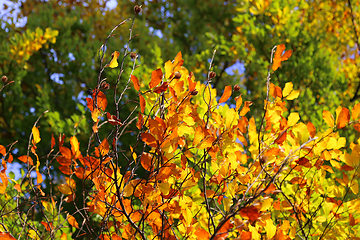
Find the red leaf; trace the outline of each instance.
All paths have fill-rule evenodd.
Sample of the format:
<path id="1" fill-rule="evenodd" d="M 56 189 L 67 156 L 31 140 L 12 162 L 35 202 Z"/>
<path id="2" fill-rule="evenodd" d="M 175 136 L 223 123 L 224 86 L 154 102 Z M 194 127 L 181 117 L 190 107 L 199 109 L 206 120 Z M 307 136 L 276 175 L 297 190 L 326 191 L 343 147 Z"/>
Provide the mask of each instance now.
<path id="1" fill-rule="evenodd" d="M 307 158 L 303 157 L 301 158 L 296 161 L 295 162 L 300 165 L 305 167 L 310 168 L 311 166 L 310 162 Z"/>
<path id="2" fill-rule="evenodd" d="M 86 98 L 87 104 L 87 106 L 92 113 L 94 108 L 93 100 L 90 98 Z"/>
<path id="3" fill-rule="evenodd" d="M 53 134 L 52 133 L 51 144 L 51 148 L 52 150 L 55 144 L 55 139 Z"/>
<path id="4" fill-rule="evenodd" d="M 16 240 L 16 238 L 15 238 L 8 233 L 2 232 L 0 232 L 0 239 L 3 240 Z"/>
<path id="5" fill-rule="evenodd" d="M 166 91 L 168 87 L 168 82 L 163 82 L 161 86 L 157 87 L 153 90 L 153 92 L 158 93 L 160 93 Z"/>
<path id="6" fill-rule="evenodd" d="M 105 111 L 106 108 L 108 103 L 106 96 L 102 91 L 99 91 L 96 98 L 97 100 L 97 107 L 102 110 Z M 94 91 L 93 95 L 93 99 L 95 99 L 95 97 L 96 91 Z"/>
<path id="7" fill-rule="evenodd" d="M 43 221 L 41 221 L 41 224 L 44 225 L 44 226 L 46 230 L 46 231 L 50 232 L 52 228 L 52 225 L 51 221 L 50 224 L 47 223 Z"/>
<path id="8" fill-rule="evenodd" d="M 119 119 L 114 115 L 110 115 L 110 113 L 107 113 L 108 122 L 114 126 L 114 125 L 118 125 L 122 126 L 121 120 Z"/>
<path id="9" fill-rule="evenodd" d="M 257 208 L 253 206 L 249 206 L 251 207 L 246 207 L 240 210 L 240 214 L 242 218 L 243 217 L 249 218 L 250 221 L 254 221 L 258 219 L 260 216 L 260 214 Z"/>
<path id="10" fill-rule="evenodd" d="M 221 103 L 226 102 L 231 95 L 232 93 L 232 87 L 230 86 L 226 86 L 222 96 L 219 101 L 219 103 Z"/>
<path id="11" fill-rule="evenodd" d="M 149 85 L 150 88 L 154 88 L 155 87 L 161 82 L 163 73 L 162 72 L 161 68 L 157 68 L 159 69 L 153 71 L 151 77 L 151 81 Z"/>
<path id="12" fill-rule="evenodd" d="M 133 82 L 134 86 L 134 87 L 138 92 L 140 88 L 140 84 L 139 81 L 137 77 L 133 75 L 131 75 L 131 81 Z"/>
<path id="13" fill-rule="evenodd" d="M 151 170 L 153 166 L 153 162 L 151 154 L 144 152 L 141 157 L 141 164 L 144 169 L 148 171 L 152 171 Z"/>
<path id="14" fill-rule="evenodd" d="M 139 95 L 140 103 L 141 113 L 144 113 L 145 109 L 145 105 L 146 103 L 144 97 L 141 95 Z"/>

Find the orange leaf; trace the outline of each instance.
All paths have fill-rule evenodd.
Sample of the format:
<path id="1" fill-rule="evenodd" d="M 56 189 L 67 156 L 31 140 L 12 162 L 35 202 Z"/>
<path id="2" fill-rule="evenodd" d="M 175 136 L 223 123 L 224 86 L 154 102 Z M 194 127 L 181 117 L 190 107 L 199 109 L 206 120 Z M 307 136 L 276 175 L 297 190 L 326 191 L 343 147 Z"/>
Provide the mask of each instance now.
<path id="1" fill-rule="evenodd" d="M 76 220 L 72 215 L 68 215 L 67 221 L 68 219 L 69 224 L 76 228 L 79 228 L 79 226 Z"/>
<path id="2" fill-rule="evenodd" d="M 196 82 L 192 82 L 190 75 L 189 75 L 188 79 L 189 87 L 189 92 L 193 92 L 191 91 L 195 90 L 196 84 Z"/>
<path id="3" fill-rule="evenodd" d="M 354 124 L 354 129 L 359 132 L 360 132 L 360 123 L 356 123 L 358 124 Z"/>
<path id="4" fill-rule="evenodd" d="M 151 171 L 153 164 L 153 162 L 151 154 L 144 152 L 141 157 L 141 164 L 144 169 L 148 171 Z"/>
<path id="5" fill-rule="evenodd" d="M 310 122 L 307 123 L 307 128 L 311 137 L 313 138 L 316 134 L 316 130 L 314 125 Z"/>
<path id="6" fill-rule="evenodd" d="M 134 86 L 134 87 L 138 92 L 140 88 L 140 84 L 139 81 L 137 77 L 133 75 L 131 75 L 131 81 L 133 82 Z"/>
<path id="7" fill-rule="evenodd" d="M 67 234 L 63 232 L 60 238 L 60 240 L 67 240 Z"/>
<path id="8" fill-rule="evenodd" d="M 243 231 L 242 230 L 240 237 L 241 235 L 241 239 L 244 240 L 251 240 L 252 238 L 252 233 L 251 232 Z"/>
<path id="9" fill-rule="evenodd" d="M 93 112 L 94 108 L 94 104 L 92 99 L 90 98 L 86 98 L 87 104 L 88 109 L 89 107 L 90 112 Z"/>
<path id="10" fill-rule="evenodd" d="M 98 148 L 100 152 L 101 156 L 105 156 L 109 151 L 109 144 L 106 138 L 101 142 L 101 143 Z"/>
<path id="11" fill-rule="evenodd" d="M 163 82 L 161 86 L 157 87 L 153 90 L 153 92 L 158 93 L 160 93 L 166 91 L 168 87 L 168 82 Z"/>
<path id="12" fill-rule="evenodd" d="M 250 111 L 250 106 L 254 103 L 250 101 L 245 101 L 245 102 L 244 106 L 240 112 L 240 116 L 243 117 L 246 113 Z"/>
<path id="13" fill-rule="evenodd" d="M 214 238 L 214 240 L 219 240 L 226 239 L 227 235 L 228 237 L 228 232 L 235 226 L 232 223 L 231 224 L 229 219 L 220 229 L 218 232 L 223 234 L 217 234 Z"/>
<path id="14" fill-rule="evenodd" d="M 359 118 L 360 110 L 360 103 L 358 103 L 353 107 L 352 112 L 352 118 L 353 120 L 357 120 Z"/>
<path id="15" fill-rule="evenodd" d="M 97 107 L 102 110 L 105 111 L 106 108 L 108 103 L 106 96 L 102 91 L 99 91 L 97 95 Z M 95 99 L 95 92 L 94 90 L 93 99 Z"/>
<path id="16" fill-rule="evenodd" d="M 285 129 L 285 130 L 281 132 L 274 142 L 275 143 L 280 145 L 281 144 L 286 140 L 287 132 L 286 134 L 287 129 Z"/>
<path id="17" fill-rule="evenodd" d="M 145 109 L 145 105 L 146 103 L 144 97 L 141 95 L 139 95 L 140 103 L 141 113 L 144 113 Z"/>
<path id="18" fill-rule="evenodd" d="M 276 186 L 272 183 L 271 182 L 270 186 L 263 192 L 269 194 L 275 191 L 276 190 Z"/>
<path id="19" fill-rule="evenodd" d="M 72 158 L 68 158 L 63 156 L 60 156 L 56 158 L 59 164 L 62 165 L 66 166 L 70 166 L 72 162 L 71 159 Z"/>
<path id="20" fill-rule="evenodd" d="M 226 102 L 231 95 L 232 93 L 232 87 L 230 86 L 226 86 L 222 96 L 219 101 L 219 103 L 221 103 Z"/>
<path id="21" fill-rule="evenodd" d="M 148 145 L 155 148 L 157 147 L 157 143 L 155 137 L 149 133 L 142 133 L 141 136 L 142 140 Z"/>
<path id="22" fill-rule="evenodd" d="M 60 150 L 61 154 L 65 157 L 69 159 L 70 159 L 72 158 L 71 151 L 69 148 L 65 147 L 61 147 Z"/>
<path id="23" fill-rule="evenodd" d="M 21 193 L 21 189 L 20 184 L 16 183 L 18 184 L 15 184 L 14 189 L 15 189 L 20 193 Z"/>
<path id="24" fill-rule="evenodd" d="M 2 232 L 0 232 L 0 239 L 3 240 L 16 240 L 16 238 L 15 238 L 8 233 Z"/>
<path id="25" fill-rule="evenodd" d="M 111 56 L 112 56 L 112 58 L 109 64 L 108 64 L 104 67 L 109 66 L 110 68 L 114 68 L 118 66 L 118 64 L 117 60 L 120 54 L 118 51 L 114 51 L 116 52 L 113 52 Z"/>
<path id="26" fill-rule="evenodd" d="M 41 184 L 43 181 L 42 175 L 41 175 L 39 171 L 36 171 L 37 177 L 37 184 Z"/>
<path id="27" fill-rule="evenodd" d="M 53 134 L 52 133 L 51 144 L 51 148 L 52 150 L 55 144 L 55 139 Z"/>
<path id="28" fill-rule="evenodd" d="M 150 88 L 154 88 L 155 87 L 161 82 L 163 73 L 162 72 L 161 68 L 157 68 L 159 69 L 153 71 L 151 77 L 151 81 L 149 85 Z"/>
<path id="29" fill-rule="evenodd" d="M 274 55 L 272 69 L 274 71 L 278 69 L 281 65 L 281 62 L 286 60 L 289 59 L 292 54 L 292 50 L 287 50 L 282 56 L 282 54 L 285 49 L 285 45 L 283 44 L 281 44 L 277 46 L 276 51 Z"/>
<path id="30" fill-rule="evenodd" d="M 70 175 L 72 172 L 70 166 L 59 166 L 59 170 L 63 173 L 67 175 Z"/>
<path id="31" fill-rule="evenodd" d="M 197 236 L 197 239 L 203 239 L 205 240 L 210 238 L 210 236 L 209 231 L 208 233 L 205 229 L 201 228 L 199 228 L 195 231 L 194 235 Z"/>
<path id="32" fill-rule="evenodd" d="M 242 104 L 242 94 L 239 94 L 241 95 L 235 98 L 236 100 L 236 106 L 235 111 L 238 111 L 240 108 Z"/>
<path id="33" fill-rule="evenodd" d="M 18 159 L 23 162 L 26 163 L 31 164 L 29 165 L 33 165 L 33 161 L 31 157 L 29 156 L 28 158 L 27 155 L 22 155 L 24 156 L 20 156 Z"/>
<path id="34" fill-rule="evenodd" d="M 6 148 L 2 145 L 0 145 L 0 155 L 1 153 L 4 157 L 6 154 Z"/>
<path id="35" fill-rule="evenodd" d="M 140 129 L 142 128 L 143 124 L 143 117 L 141 113 L 139 111 L 138 116 L 138 120 L 136 124 L 137 128 Z"/>
<path id="36" fill-rule="evenodd" d="M 340 110 L 340 112 L 341 113 L 337 114 L 336 124 L 337 122 L 337 128 L 340 129 L 345 127 L 348 123 L 350 119 L 350 113 L 348 109 L 344 107 Z"/>
<path id="37" fill-rule="evenodd" d="M 254 221 L 258 219 L 260 216 L 260 214 L 257 208 L 253 206 L 249 206 L 251 207 L 246 207 L 240 210 L 240 213 L 241 217 L 245 217 L 249 218 L 250 221 Z"/>
<path id="38" fill-rule="evenodd" d="M 47 223 L 43 221 L 41 221 L 41 224 L 45 227 L 46 231 L 50 232 L 52 228 L 52 224 L 50 221 L 50 224 Z"/>

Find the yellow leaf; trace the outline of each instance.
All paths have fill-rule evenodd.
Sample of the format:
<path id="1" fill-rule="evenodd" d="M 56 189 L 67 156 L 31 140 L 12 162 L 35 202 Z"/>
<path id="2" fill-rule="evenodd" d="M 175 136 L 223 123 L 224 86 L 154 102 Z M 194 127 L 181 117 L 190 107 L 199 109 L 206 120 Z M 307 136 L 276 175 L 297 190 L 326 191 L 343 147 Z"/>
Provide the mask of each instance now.
<path id="1" fill-rule="evenodd" d="M 111 67 L 109 68 L 114 68 L 118 66 L 118 64 L 117 60 L 120 54 L 118 51 L 116 51 L 112 53 L 112 58 L 110 62 L 107 66 Z"/>
<path id="2" fill-rule="evenodd" d="M 187 124 L 182 124 L 182 125 L 178 127 L 178 133 L 179 137 L 186 135 L 184 134 L 192 135 L 194 134 L 194 130 L 193 128 L 186 125 Z"/>
<path id="3" fill-rule="evenodd" d="M 98 117 L 102 114 L 101 113 L 99 109 L 95 108 L 93 112 L 92 111 L 91 115 L 93 122 L 97 122 Z"/>
<path id="4" fill-rule="evenodd" d="M 167 182 L 163 182 L 159 184 L 159 188 L 163 195 L 168 195 L 170 190 L 170 184 Z"/>
<path id="5" fill-rule="evenodd" d="M 350 187 L 352 191 L 355 195 L 357 195 L 359 191 L 359 187 L 358 183 L 356 179 L 353 179 L 352 183 Z"/>
<path id="6" fill-rule="evenodd" d="M 78 157 L 80 153 L 79 147 L 79 143 L 80 144 L 75 136 L 72 136 L 70 139 L 70 141 L 72 153 L 74 156 Z"/>
<path id="7" fill-rule="evenodd" d="M 125 196 L 123 197 L 128 197 L 132 195 L 134 191 L 133 185 L 130 183 L 129 184 L 125 186 L 123 195 Z"/>
<path id="8" fill-rule="evenodd" d="M 67 236 L 66 233 L 62 233 L 61 238 L 60 236 L 60 240 L 67 240 Z"/>
<path id="9" fill-rule="evenodd" d="M 360 110 L 360 103 L 359 103 L 355 105 L 352 110 L 352 118 L 353 120 L 357 120 L 359 118 Z"/>
<path id="10" fill-rule="evenodd" d="M 300 119 L 299 114 L 300 113 L 291 113 L 288 118 L 288 126 L 291 127 L 289 126 L 294 126 L 299 120 Z"/>
<path id="11" fill-rule="evenodd" d="M 232 124 L 233 124 L 236 112 L 235 111 L 233 108 L 231 108 L 227 110 L 226 113 L 225 124 L 227 129 L 230 129 Z"/>
<path id="12" fill-rule="evenodd" d="M 69 224 L 76 228 L 79 228 L 79 226 L 76 220 L 72 215 L 68 215 L 67 221 L 68 219 Z"/>
<path id="13" fill-rule="evenodd" d="M 32 239 L 33 239 L 37 240 L 40 239 L 37 234 L 34 230 L 30 229 L 28 232 L 28 236 Z"/>
<path id="14" fill-rule="evenodd" d="M 264 211 L 268 210 L 271 205 L 272 205 L 273 199 L 271 198 L 268 198 L 264 199 L 261 203 L 261 207 L 260 211 Z"/>
<path id="15" fill-rule="evenodd" d="M 66 184 L 62 184 L 58 186 L 59 191 L 64 194 L 67 195 L 71 194 L 72 192 L 70 186 Z"/>
<path id="16" fill-rule="evenodd" d="M 333 128 L 334 126 L 334 118 L 332 114 L 328 111 L 327 110 L 323 110 L 323 118 L 325 122 L 326 122 L 329 127 Z"/>
<path id="17" fill-rule="evenodd" d="M 36 144 L 41 141 L 40 135 L 39 131 L 37 127 L 33 126 L 32 130 L 33 136 L 33 137 L 35 144 Z"/>
<path id="18" fill-rule="evenodd" d="M 272 219 L 267 219 L 266 222 L 265 228 L 267 237 L 268 239 L 272 239 L 274 236 L 276 232 L 276 227 L 273 223 Z"/>
<path id="19" fill-rule="evenodd" d="M 284 89 L 283 90 L 283 97 L 287 97 L 291 92 L 293 89 L 293 83 L 291 82 L 287 82 L 285 85 Z"/>
<path id="20" fill-rule="evenodd" d="M 300 93 L 300 91 L 298 90 L 294 90 L 285 98 L 288 100 L 292 100 L 298 98 L 298 97 Z"/>

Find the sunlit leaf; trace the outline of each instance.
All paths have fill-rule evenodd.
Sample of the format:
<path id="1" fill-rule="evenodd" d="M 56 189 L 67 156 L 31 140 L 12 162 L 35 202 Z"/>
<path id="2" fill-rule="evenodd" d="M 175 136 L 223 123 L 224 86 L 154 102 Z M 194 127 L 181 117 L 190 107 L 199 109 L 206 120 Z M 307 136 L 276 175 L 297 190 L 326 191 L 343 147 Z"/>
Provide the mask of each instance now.
<path id="1" fill-rule="evenodd" d="M 76 220 L 72 215 L 68 215 L 67 219 L 70 225 L 76 228 L 79 228 L 79 226 Z"/>
<path id="2" fill-rule="evenodd" d="M 29 165 L 33 165 L 33 161 L 31 157 L 29 156 L 28 158 L 27 155 L 22 155 L 24 156 L 20 156 L 18 159 L 23 162 L 26 163 L 31 164 Z"/>
<path id="3" fill-rule="evenodd" d="M 118 51 L 114 51 L 116 52 L 113 52 L 111 56 L 112 58 L 109 64 L 105 65 L 111 68 L 114 68 L 118 66 L 118 64 L 117 60 L 120 54 Z"/>
<path id="4" fill-rule="evenodd" d="M 140 160 L 141 162 L 141 164 L 145 170 L 150 171 L 151 171 L 151 170 L 153 166 L 153 162 L 151 154 L 144 152 L 146 153 L 143 153 Z"/>
<path id="5" fill-rule="evenodd" d="M 150 89 L 155 87 L 161 82 L 163 73 L 162 72 L 161 68 L 157 68 L 159 69 L 153 71 L 151 77 L 151 81 L 149 85 Z"/>
<path id="6" fill-rule="evenodd" d="M 347 125 L 350 120 L 350 113 L 348 109 L 344 107 L 340 107 L 337 109 L 336 110 L 337 115 L 336 120 L 337 128 L 339 129 L 343 128 Z"/>
<path id="7" fill-rule="evenodd" d="M 141 95 L 139 95 L 140 104 L 141 112 L 142 113 L 144 113 L 145 109 L 145 105 L 146 103 L 144 97 Z"/>
<path id="8" fill-rule="evenodd" d="M 300 120 L 299 113 L 294 113 L 294 112 L 290 114 L 288 118 L 288 125 L 289 127 L 293 126 Z"/>
<path id="9" fill-rule="evenodd" d="M 232 93 L 232 87 L 230 86 L 226 86 L 224 90 L 223 94 L 219 101 L 219 103 L 221 103 L 226 102 L 231 95 Z"/>
<path id="10" fill-rule="evenodd" d="M 34 142 L 36 144 L 41 141 L 40 135 L 39 131 L 37 127 L 33 126 L 32 131 Z"/>
<path id="11" fill-rule="evenodd" d="M 155 148 L 157 147 L 157 142 L 154 136 L 149 133 L 142 133 L 141 135 L 141 139 L 148 145 Z"/>
<path id="12" fill-rule="evenodd" d="M 292 54 L 292 50 L 287 50 L 282 56 L 282 54 L 285 49 L 285 45 L 283 44 L 281 44 L 277 46 L 276 51 L 274 55 L 273 61 L 272 70 L 275 71 L 281 66 L 281 62 L 286 60 L 289 59 Z"/>
<path id="13" fill-rule="evenodd" d="M 283 89 L 282 93 L 285 98 L 290 94 L 293 89 L 293 83 L 291 82 L 287 82 L 285 85 L 284 89 Z"/>
<path id="14" fill-rule="evenodd" d="M 253 221 L 257 220 L 260 216 L 260 214 L 257 208 L 253 206 L 248 206 L 250 207 L 246 207 L 240 210 L 240 214 L 242 217 L 246 217 L 247 218 L 251 221 Z"/>
<path id="15" fill-rule="evenodd" d="M 332 114 L 328 111 L 327 110 L 323 110 L 323 118 L 325 122 L 326 122 L 329 127 L 333 128 L 334 126 L 334 118 Z"/>
<path id="16" fill-rule="evenodd" d="M 352 118 L 353 120 L 357 120 L 359 118 L 360 112 L 360 103 L 357 103 L 352 109 Z"/>
<path id="17" fill-rule="evenodd" d="M 140 85 L 139 81 L 137 77 L 133 75 L 131 75 L 131 81 L 133 82 L 135 90 L 139 91 L 140 87 Z"/>
<path id="18" fill-rule="evenodd" d="M 154 89 L 153 92 L 158 93 L 160 93 L 166 91 L 168 88 L 168 82 L 163 82 L 162 84 Z"/>
<path id="19" fill-rule="evenodd" d="M 314 125 L 310 122 L 307 123 L 307 128 L 309 132 L 309 135 L 313 138 L 316 134 L 316 130 Z"/>

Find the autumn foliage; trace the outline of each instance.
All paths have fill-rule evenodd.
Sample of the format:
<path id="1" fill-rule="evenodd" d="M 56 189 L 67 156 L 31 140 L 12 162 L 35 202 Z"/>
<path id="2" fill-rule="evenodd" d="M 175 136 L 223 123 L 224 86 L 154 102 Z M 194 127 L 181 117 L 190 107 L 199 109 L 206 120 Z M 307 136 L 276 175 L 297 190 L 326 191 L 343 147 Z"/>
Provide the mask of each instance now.
<path id="1" fill-rule="evenodd" d="M 17 159 L 27 165 L 23 178 L 17 181 L 6 175 L 7 163 L 14 161 L 11 152 L 14 146 L 0 146 L 2 158 L 0 193 L 8 196 L 8 201 L 20 201 L 15 208 L 1 213 L 3 218 L 17 210 L 19 216 L 18 223 L 22 230 L 16 230 L 7 222 L 0 224 L 2 239 L 25 238 L 38 239 L 49 238 L 74 239 L 82 237 L 86 239 L 218 239 L 359 239 L 360 206 L 358 177 L 360 162 L 360 145 L 341 136 L 341 129 L 347 128 L 359 131 L 360 103 L 351 107 L 339 106 L 335 112 L 323 111 L 323 127 L 317 130 L 312 122 L 302 122 L 299 113 L 288 111 L 287 104 L 299 96 L 300 91 L 294 89 L 290 79 L 284 86 L 277 86 L 271 82 L 270 75 L 292 56 L 292 50 L 285 51 L 285 45 L 281 44 L 269 50 L 272 65 L 268 69 L 268 77 L 264 83 L 267 87 L 267 96 L 264 100 L 262 118 L 257 123 L 251 112 L 252 101 L 233 90 L 233 86 L 226 86 L 221 94 L 212 87 L 211 75 L 212 60 L 205 80 L 188 71 L 180 51 L 174 58 L 152 72 L 150 79 L 144 79 L 136 71 L 137 58 L 130 60 L 128 45 L 122 53 L 115 51 L 110 55 L 106 53 L 100 54 L 101 67 L 97 82 L 86 100 L 92 132 L 87 146 L 81 146 L 76 136 L 61 135 L 52 138 L 46 164 L 42 165 L 36 148 L 41 139 L 42 128 L 35 123 L 29 138 L 29 151 Z M 103 72 L 115 68 L 119 68 L 119 78 L 124 77 L 128 79 L 126 86 L 120 86 L 118 80 L 111 81 L 113 93 L 107 92 L 103 87 L 108 84 L 102 76 Z M 135 145 L 123 149 L 122 137 L 129 127 L 136 141 Z M 121 108 L 131 100 L 136 102 L 137 106 L 127 118 L 120 118 Z M 117 62 L 134 61 L 130 76 L 122 76 L 123 65 Z M 42 189 L 44 182 L 44 173 L 48 178 L 45 184 L 56 184 L 56 192 L 45 193 Z M 63 175 L 62 179 L 51 178 L 51 165 L 56 165 Z M 21 207 L 21 201 L 28 198 L 35 206 L 28 209 Z M 137 99 L 125 99 L 127 90 L 137 92 Z M 106 124 L 112 125 L 112 132 L 102 134 L 101 127 Z M 70 213 L 62 211 L 65 204 L 73 204 L 75 210 Z M 114 101 L 115 111 L 108 110 L 109 101 Z M 11 181 L 16 192 L 10 192 Z"/>

